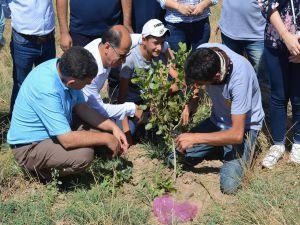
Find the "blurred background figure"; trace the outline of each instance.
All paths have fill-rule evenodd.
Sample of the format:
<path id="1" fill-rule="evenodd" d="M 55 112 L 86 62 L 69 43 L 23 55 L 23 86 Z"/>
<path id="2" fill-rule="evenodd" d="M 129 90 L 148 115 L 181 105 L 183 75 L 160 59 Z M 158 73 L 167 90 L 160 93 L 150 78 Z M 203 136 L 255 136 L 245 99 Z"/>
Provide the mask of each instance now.
<path id="1" fill-rule="evenodd" d="M 273 143 L 268 152 L 263 160 L 262 165 L 267 168 L 273 168 L 277 162 L 283 155 L 285 150 L 287 127 L 287 107 L 290 100 L 292 107 L 292 117 L 294 125 L 292 126 L 293 134 L 292 147 L 290 155 L 290 161 L 295 163 L 300 164 L 300 91 L 299 87 L 300 79 L 300 46 L 299 42 L 300 38 L 299 32 L 300 26 L 300 0 L 259 0 L 262 11 L 267 20 L 265 32 L 265 53 L 266 67 L 270 76 L 271 96 L 270 104 L 271 126 L 271 132 Z"/>
<path id="2" fill-rule="evenodd" d="M 163 21 L 165 10 L 163 10 L 157 0 L 133 0 L 132 9 L 132 15 L 133 15 L 132 19 L 133 23 L 133 29 L 135 33 L 141 33 L 144 24 L 151 19 L 158 19 L 162 21 Z"/>
<path id="3" fill-rule="evenodd" d="M 83 2 L 80 0 L 74 0 L 70 1 L 70 22 L 68 28 L 68 0 L 56 0 L 56 5 L 61 37 L 60 42 L 61 49 L 64 51 L 73 46 L 84 46 L 96 39 L 102 37 L 103 32 L 115 25 L 122 24 L 128 28 L 129 32 L 133 32 L 132 27 L 132 22 L 131 18 L 132 14 L 132 0 L 87 0 Z"/>
<path id="4" fill-rule="evenodd" d="M 196 49 L 200 44 L 207 43 L 210 37 L 210 26 L 209 17 L 211 13 L 209 9 L 210 6 L 217 4 L 218 0 L 158 0 L 158 1 L 163 9 L 166 9 L 165 19 L 166 23 L 166 27 L 170 30 L 170 36 L 166 39 L 170 45 L 171 49 L 177 52 L 179 47 L 178 44 L 179 42 L 183 42 L 187 44 L 188 49 L 191 48 Z"/>

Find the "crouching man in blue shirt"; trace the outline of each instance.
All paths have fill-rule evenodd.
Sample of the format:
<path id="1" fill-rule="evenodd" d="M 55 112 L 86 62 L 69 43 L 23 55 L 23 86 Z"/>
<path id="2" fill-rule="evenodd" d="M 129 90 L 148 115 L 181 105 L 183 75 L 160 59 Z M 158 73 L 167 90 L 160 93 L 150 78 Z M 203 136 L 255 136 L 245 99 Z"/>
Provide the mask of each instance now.
<path id="1" fill-rule="evenodd" d="M 224 161 L 224 163 L 220 171 L 220 183 L 222 192 L 229 194 L 235 193 L 240 186 L 245 170 L 251 161 L 253 155 L 257 134 L 261 128 L 264 115 L 261 102 L 261 95 L 256 75 L 254 69 L 248 61 L 222 44 L 210 43 L 201 45 L 188 57 L 185 67 L 186 82 L 195 88 L 194 93 L 202 85 L 206 85 L 207 92 L 212 101 L 212 110 L 210 118 L 202 121 L 188 133 L 183 133 L 176 138 L 176 143 L 178 151 L 183 153 L 186 161 L 194 163 L 209 156 L 221 155 Z M 195 95 L 194 99 L 186 106 L 182 115 L 183 123 L 187 124 L 191 114 L 191 110 L 197 106 L 199 101 Z"/>
<path id="2" fill-rule="evenodd" d="M 59 170 L 61 175 L 65 175 L 79 172 L 88 167 L 94 158 L 95 152 L 95 147 L 101 146 L 105 146 L 112 151 L 112 155 L 115 156 L 127 150 L 128 146 L 124 133 L 111 121 L 103 117 L 96 111 L 88 106 L 85 102 L 81 90 L 86 84 L 90 84 L 93 78 L 96 76 L 98 67 L 94 58 L 88 51 L 81 47 L 73 47 L 64 53 L 60 59 L 52 59 L 41 64 L 32 70 L 24 82 L 17 97 L 7 138 L 12 150 L 14 157 L 21 166 L 30 172 L 34 172 L 41 178 L 46 181 L 51 180 L 51 168 L 55 168 Z M 94 129 L 83 126 L 76 130 L 71 130 L 72 122 L 72 114 L 77 116 Z"/>

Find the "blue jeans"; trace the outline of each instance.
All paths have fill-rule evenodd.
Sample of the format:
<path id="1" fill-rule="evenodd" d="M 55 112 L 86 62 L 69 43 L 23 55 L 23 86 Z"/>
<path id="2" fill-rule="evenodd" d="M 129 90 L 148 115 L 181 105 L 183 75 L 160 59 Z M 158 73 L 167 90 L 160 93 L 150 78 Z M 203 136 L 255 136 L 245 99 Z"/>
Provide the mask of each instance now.
<path id="1" fill-rule="evenodd" d="M 265 72 L 265 64 L 263 55 L 264 51 L 264 40 L 251 41 L 247 40 L 235 40 L 221 33 L 222 41 L 225 45 L 235 52 L 241 55 L 247 54 L 246 55 L 247 57 L 250 62 L 254 68 L 257 74 L 258 78 L 260 82 L 261 83 L 265 85 L 269 85 L 269 78 L 267 74 Z"/>
<path id="2" fill-rule="evenodd" d="M 4 30 L 5 24 L 5 19 L 4 14 L 1 3 L 0 5 L 0 47 L 4 44 L 3 37 Z"/>
<path id="3" fill-rule="evenodd" d="M 13 86 L 11 99 L 10 110 L 10 115 L 11 115 L 15 101 L 21 85 L 27 76 L 30 71 L 31 71 L 33 66 L 36 66 L 43 62 L 56 57 L 56 53 L 55 46 L 55 39 L 54 37 L 44 44 L 37 44 L 30 41 L 26 39 L 14 30 L 12 30 L 12 36 L 10 46 L 11 54 L 13 61 Z"/>
<path id="4" fill-rule="evenodd" d="M 172 23 L 166 22 L 166 26 L 169 30 L 171 35 L 167 36 L 167 40 L 170 46 L 173 51 L 177 52 L 179 48 L 178 43 L 182 42 L 187 44 L 187 49 L 191 49 L 189 48 L 195 49 L 201 44 L 206 43 L 209 41 L 210 35 L 210 27 L 209 18 L 206 18 L 199 21 L 190 23 Z"/>
<path id="5" fill-rule="evenodd" d="M 245 172 L 251 162 L 254 153 L 257 134 L 259 132 L 254 130 L 250 130 L 245 132 L 245 134 L 243 143 L 239 144 L 221 146 L 214 146 L 202 144 L 198 144 L 187 150 L 184 156 L 186 162 L 194 164 L 195 162 L 199 162 L 205 159 L 210 158 L 213 156 L 219 158 L 218 156 L 222 155 L 224 163 L 220 171 L 220 187 L 222 192 L 226 194 L 231 194 L 235 193 L 240 186 L 243 177 Z M 209 118 L 208 118 L 195 127 L 190 131 L 193 133 L 208 133 L 217 132 L 221 130 L 221 129 L 212 123 Z M 173 155 L 168 158 L 172 159 Z"/>
<path id="6" fill-rule="evenodd" d="M 299 88 L 300 80 L 300 64 L 291 63 L 288 61 L 289 53 L 287 49 L 283 48 L 278 50 L 266 47 L 265 48 L 265 56 L 266 64 L 268 71 L 270 75 L 271 93 L 270 107 L 271 115 L 271 131 L 274 144 L 285 144 L 285 137 L 287 129 L 287 107 L 289 100 L 291 101 L 292 109 L 293 126 L 294 134 L 293 138 L 295 143 L 300 144 L 300 86 Z"/>

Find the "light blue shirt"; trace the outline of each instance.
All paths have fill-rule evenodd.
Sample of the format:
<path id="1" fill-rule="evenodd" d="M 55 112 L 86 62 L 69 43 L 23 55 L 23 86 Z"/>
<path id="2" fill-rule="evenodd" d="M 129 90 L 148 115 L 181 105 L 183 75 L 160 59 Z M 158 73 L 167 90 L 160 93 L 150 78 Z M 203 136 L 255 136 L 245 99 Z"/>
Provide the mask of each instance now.
<path id="1" fill-rule="evenodd" d="M 211 13 L 209 9 L 210 8 L 205 9 L 201 15 L 193 16 L 186 16 L 182 14 L 176 10 L 170 9 L 168 9 L 165 5 L 166 0 L 157 0 L 160 4 L 163 9 L 167 9 L 166 12 L 165 17 L 165 21 L 172 23 L 178 23 L 182 22 L 186 23 L 190 23 L 194 22 L 199 21 L 208 17 Z M 203 0 L 177 0 L 178 3 L 181 4 L 196 5 L 202 1 Z M 214 5 L 217 4 L 218 0 L 212 0 L 212 4 Z"/>
<path id="2" fill-rule="evenodd" d="M 11 21 L 13 29 L 19 33 L 31 35 L 36 35 L 41 36 L 50 33 L 55 27 L 55 16 L 53 8 L 52 0 L 11 0 L 9 5 L 11 12 Z"/>
<path id="3" fill-rule="evenodd" d="M 266 21 L 261 12 L 261 10 L 256 0 L 243 0 L 241 3 L 241 0 L 223 0 L 222 7 L 219 24 L 219 27 L 222 33 L 228 37 L 234 40 L 264 40 L 264 32 L 266 24 Z"/>
<path id="4" fill-rule="evenodd" d="M 207 90 L 213 104 L 211 116 L 211 120 L 214 124 L 222 129 L 227 129 L 232 126 L 231 115 L 239 115 L 246 114 L 246 122 L 245 129 L 259 130 L 261 129 L 264 116 L 261 100 L 261 94 L 256 74 L 249 61 L 242 56 L 234 52 L 224 45 L 217 43 L 208 43 L 199 46 L 198 48 L 207 47 L 216 47 L 224 51 L 229 57 L 233 64 L 232 72 L 226 83 L 223 85 L 207 85 Z"/>
<path id="5" fill-rule="evenodd" d="M 82 92 L 77 90 L 67 88 L 62 82 L 56 69 L 57 59 L 52 59 L 41 64 L 33 69 L 29 74 L 23 83 L 17 97 L 14 107 L 11 124 L 8 132 L 7 139 L 9 144 L 21 144 L 41 141 L 46 139 L 66 133 L 71 131 L 70 125 L 72 118 L 72 109 L 76 104 L 84 102 L 84 98 Z"/>

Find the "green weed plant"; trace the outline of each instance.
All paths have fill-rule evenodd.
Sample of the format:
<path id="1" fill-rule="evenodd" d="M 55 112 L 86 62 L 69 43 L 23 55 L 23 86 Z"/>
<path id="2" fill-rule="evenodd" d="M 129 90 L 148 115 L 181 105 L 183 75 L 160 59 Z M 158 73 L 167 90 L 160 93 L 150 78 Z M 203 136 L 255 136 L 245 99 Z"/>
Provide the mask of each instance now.
<path id="1" fill-rule="evenodd" d="M 151 206 L 152 203 L 155 197 L 164 195 L 164 194 L 176 192 L 176 188 L 170 176 L 166 176 L 163 172 L 163 168 L 164 167 L 160 166 L 152 173 L 153 175 L 149 180 L 149 177 L 142 177 L 141 181 L 139 183 L 137 190 L 137 194 L 140 199 L 146 204 L 150 206 Z"/>

